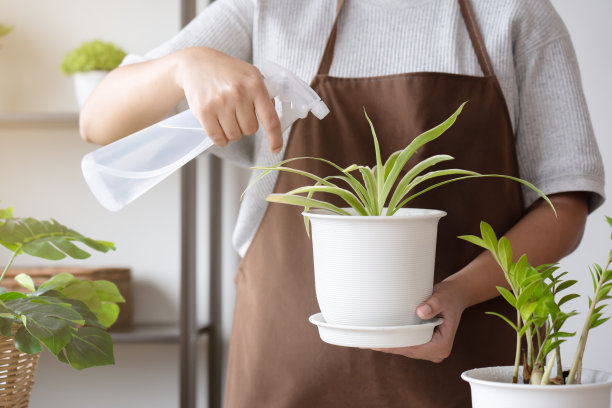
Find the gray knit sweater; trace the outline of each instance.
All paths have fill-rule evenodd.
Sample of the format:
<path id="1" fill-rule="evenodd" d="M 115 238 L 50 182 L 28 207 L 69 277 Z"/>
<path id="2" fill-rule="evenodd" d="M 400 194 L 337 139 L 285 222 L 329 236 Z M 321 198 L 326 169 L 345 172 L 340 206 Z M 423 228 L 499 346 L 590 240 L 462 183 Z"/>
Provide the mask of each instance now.
<path id="1" fill-rule="evenodd" d="M 588 191 L 590 211 L 602 204 L 604 197 L 604 173 L 602 159 L 595 140 L 583 92 L 575 54 L 565 26 L 548 0 L 472 0 L 474 11 L 507 103 L 515 134 L 520 176 L 536 185 L 546 194 L 568 191 Z M 457 0 L 347 0 L 340 17 L 335 55 L 329 75 L 343 77 L 374 76 L 417 71 L 431 71 L 482 76 Z M 142 56 L 128 55 L 124 64 L 160 57 L 178 49 L 190 46 L 207 46 L 255 64 L 266 58 L 278 63 L 308 82 L 314 77 L 335 15 L 336 0 L 216 0 L 176 36 Z M 248 191 L 242 202 L 233 239 L 236 250 L 244 255 L 261 221 L 267 205 L 265 198 L 273 189 L 276 177 L 269 175 Z M 261 131 L 252 137 L 247 137 L 224 148 L 214 148 L 213 153 L 243 166 L 269 165 L 280 160 L 284 152 L 274 156 L 268 150 L 265 136 Z M 537 197 L 533 191 L 524 190 L 525 204 L 530 205 Z"/>

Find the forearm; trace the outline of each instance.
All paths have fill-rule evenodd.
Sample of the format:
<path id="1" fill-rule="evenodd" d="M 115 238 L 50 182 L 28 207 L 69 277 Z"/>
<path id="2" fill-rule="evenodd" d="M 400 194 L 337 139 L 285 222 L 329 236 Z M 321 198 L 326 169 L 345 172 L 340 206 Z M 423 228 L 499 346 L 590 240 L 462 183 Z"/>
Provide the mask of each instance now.
<path id="1" fill-rule="evenodd" d="M 159 59 L 125 66 L 119 68 L 109 73 L 88 99 L 80 113 L 80 129 L 81 135 L 84 140 L 98 144 L 107 144 L 161 120 L 184 96 L 182 89 L 178 86 L 174 77 L 178 60 L 175 53 Z"/>
<path id="2" fill-rule="evenodd" d="M 505 234 L 513 247 L 513 257 L 515 261 L 523 254 L 527 254 L 529 262 L 534 266 L 556 262 L 573 251 L 579 243 L 582 237 L 587 214 L 586 194 L 582 193 L 564 193 L 549 196 L 557 212 L 557 219 L 547 203 L 540 199 L 535 203 L 527 214 Z M 489 252 L 483 252 L 465 267 L 445 280 L 458 285 L 462 288 L 463 302 L 466 307 L 483 302 L 497 296 L 498 292 L 496 286 L 508 287 L 502 271 Z"/>

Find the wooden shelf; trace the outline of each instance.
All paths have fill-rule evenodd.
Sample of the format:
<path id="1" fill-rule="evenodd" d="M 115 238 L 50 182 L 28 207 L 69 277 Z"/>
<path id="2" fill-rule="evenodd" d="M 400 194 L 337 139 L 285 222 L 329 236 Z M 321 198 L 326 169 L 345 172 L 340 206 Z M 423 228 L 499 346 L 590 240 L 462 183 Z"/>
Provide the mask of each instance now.
<path id="1" fill-rule="evenodd" d="M 178 323 L 170 324 L 148 323 L 138 323 L 129 328 L 113 330 L 112 328 L 109 332 L 112 336 L 114 344 L 140 344 L 144 343 L 169 344 L 178 344 L 180 339 L 180 327 Z M 198 326 L 197 334 L 201 335 L 209 332 L 209 325 Z"/>
<path id="2" fill-rule="evenodd" d="M 15 125 L 49 124 L 58 125 L 78 125 L 79 116 L 78 112 L 61 112 L 59 113 L 0 113 L 0 124 Z"/>

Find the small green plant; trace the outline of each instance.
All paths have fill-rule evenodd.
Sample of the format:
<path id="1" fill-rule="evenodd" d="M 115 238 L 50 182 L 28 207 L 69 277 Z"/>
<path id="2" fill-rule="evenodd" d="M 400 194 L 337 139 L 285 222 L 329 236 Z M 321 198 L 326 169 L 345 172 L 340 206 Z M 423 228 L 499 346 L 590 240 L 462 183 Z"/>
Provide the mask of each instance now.
<path id="1" fill-rule="evenodd" d="M 37 287 L 28 274 L 19 274 L 14 278 L 20 285 L 27 289 L 27 293 L 12 291 L 0 286 L 0 334 L 8 338 L 14 336 L 15 347 L 24 353 L 35 354 L 41 351 L 44 346 L 61 361 L 77 369 L 103 365 L 114 364 L 112 337 L 105 330 L 117 320 L 119 309 L 116 303 L 124 301 L 115 284 L 105 280 L 91 281 L 78 279 L 68 273 L 59 273 Z M 11 208 L 0 209 L 0 244 L 10 250 L 12 254 L 0 277 L 0 283 L 16 257 L 23 253 L 50 260 L 58 260 L 69 256 L 76 259 L 84 259 L 91 255 L 73 243 L 78 242 L 96 251 L 105 252 L 116 249 L 111 242 L 94 240 L 66 227 L 54 220 L 41 221 L 31 218 L 14 218 Z"/>
<path id="2" fill-rule="evenodd" d="M 69 75 L 79 72 L 86 72 L 94 70 L 98 70 L 109 71 L 119 66 L 126 54 L 122 49 L 110 42 L 104 42 L 100 40 L 95 40 L 82 43 L 80 47 L 68 53 L 62 62 L 60 68 L 64 74 Z"/>
<path id="3" fill-rule="evenodd" d="M 1 38 L 7 35 L 12 31 L 14 27 L 12 26 L 8 26 L 1 23 L 0 24 L 0 38 Z M 0 47 L 1 49 L 1 45 Z"/>
<path id="4" fill-rule="evenodd" d="M 272 171 L 282 171 L 297 174 L 314 180 L 315 184 L 298 188 L 283 194 L 270 194 L 266 201 L 301 206 L 306 210 L 313 208 L 324 209 L 339 215 L 351 215 L 346 210 L 328 202 L 312 198 L 314 193 L 329 193 L 339 197 L 360 216 L 391 216 L 415 198 L 433 189 L 455 181 L 481 177 L 498 177 L 512 180 L 522 183 L 535 191 L 555 210 L 548 198 L 532 184 L 521 179 L 505 175 L 493 174 L 482 174 L 472 171 L 460 169 L 447 169 L 431 171 L 421 174 L 436 164 L 454 159 L 448 155 L 435 155 L 416 164 L 398 181 L 401 172 L 418 149 L 442 135 L 455 121 L 466 103 L 465 101 L 446 121 L 416 137 L 405 149 L 394 152 L 383 164 L 378 141 L 374 127 L 366 112 L 365 115 L 371 129 L 376 155 L 376 164 L 373 168 L 354 164 L 344 169 L 334 163 L 321 158 L 309 157 L 291 158 L 280 162 L 271 167 L 253 167 L 253 169 L 262 171 L 251 183 L 247 189 Z M 303 171 L 284 166 L 287 163 L 302 159 L 319 160 L 335 168 L 340 174 L 326 177 L 322 177 Z M 449 176 L 453 177 L 416 191 L 416 188 L 431 180 Z M 351 174 L 357 171 L 360 173 L 363 183 Z M 350 190 L 335 183 L 338 181 L 345 183 Z M 305 225 L 308 232 L 309 224 L 305 216 Z"/>
<path id="5" fill-rule="evenodd" d="M 594 289 L 593 297 L 588 299 L 589 309 L 585 318 L 581 336 L 569 371 L 564 373 L 561 358 L 560 347 L 563 342 L 576 334 L 562 331 L 563 324 L 571 317 L 577 314 L 574 310 L 564 312 L 560 308 L 570 300 L 580 297 L 576 293 L 563 294 L 563 292 L 575 284 L 577 280 L 562 280 L 567 272 L 556 274 L 559 268 L 555 265 L 545 265 L 534 267 L 530 265 L 525 254 L 521 255 L 514 263 L 512 248 L 507 238 L 502 237 L 498 240 L 493 228 L 485 222 L 480 222 L 481 237 L 470 235 L 458 237 L 489 251 L 502 270 L 510 288 L 497 287 L 498 291 L 517 312 L 514 322 L 507 317 L 493 312 L 488 313 L 499 317 L 511 326 L 516 334 L 516 346 L 513 379 L 514 384 L 518 381 L 519 366 L 522 357 L 523 363 L 523 380 L 535 385 L 579 383 L 582 363 L 589 331 L 607 321 L 610 317 L 603 317 L 602 311 L 607 305 L 605 301 L 610 299 L 609 293 L 612 289 L 611 250 L 603 268 L 597 264 L 590 268 Z M 522 341 L 526 343 L 527 352 L 522 352 Z M 552 371 L 556 361 L 557 371 L 553 378 Z M 612 218 L 606 217 L 607 222 L 612 226 Z"/>

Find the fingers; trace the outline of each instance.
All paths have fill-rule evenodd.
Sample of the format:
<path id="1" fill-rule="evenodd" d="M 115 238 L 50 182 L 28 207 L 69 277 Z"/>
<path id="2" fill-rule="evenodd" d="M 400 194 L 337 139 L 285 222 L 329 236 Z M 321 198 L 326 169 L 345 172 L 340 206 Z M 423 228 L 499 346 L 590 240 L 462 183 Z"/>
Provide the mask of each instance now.
<path id="1" fill-rule="evenodd" d="M 268 139 L 269 149 L 272 153 L 277 154 L 282 150 L 283 142 L 280 121 L 274 107 L 274 105 L 262 83 L 265 93 L 259 92 L 257 97 L 255 100 L 255 109 L 264 129 Z"/>
<path id="2" fill-rule="evenodd" d="M 416 312 L 419 317 L 424 320 L 428 320 L 433 318 L 440 314 L 442 308 L 441 303 L 435 294 L 428 299 L 423 303 L 417 307 Z"/>
<path id="3" fill-rule="evenodd" d="M 240 130 L 243 135 L 252 135 L 258 130 L 259 126 L 255 112 L 255 108 L 253 104 L 249 102 L 247 104 L 246 102 L 240 104 L 237 108 L 236 113 L 236 117 Z"/>
<path id="4" fill-rule="evenodd" d="M 215 144 L 219 146 L 224 146 L 228 144 L 228 140 L 216 116 L 209 112 L 204 112 L 206 113 L 201 113 L 200 118 L 204 130 L 208 136 Z"/>

